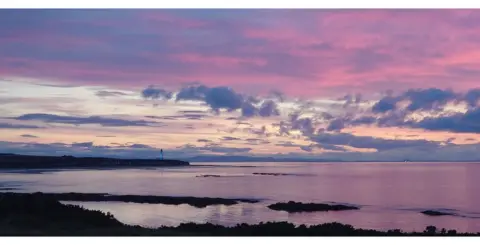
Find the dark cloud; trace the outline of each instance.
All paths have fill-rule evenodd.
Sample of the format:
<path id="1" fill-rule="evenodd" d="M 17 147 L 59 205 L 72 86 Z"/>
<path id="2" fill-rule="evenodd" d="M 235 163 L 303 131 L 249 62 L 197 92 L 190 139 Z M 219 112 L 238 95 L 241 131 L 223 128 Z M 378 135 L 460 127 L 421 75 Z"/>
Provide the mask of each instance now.
<path id="1" fill-rule="evenodd" d="M 319 116 L 320 118 L 326 120 L 330 120 L 334 118 L 333 115 L 332 115 L 329 113 L 325 112 L 321 112 Z"/>
<path id="2" fill-rule="evenodd" d="M 21 135 L 21 137 L 28 138 L 37 138 L 39 137 L 34 135 L 28 134 L 25 134 Z"/>
<path id="3" fill-rule="evenodd" d="M 179 117 L 177 116 L 145 116 L 146 118 L 155 119 L 173 120 L 175 120 Z"/>
<path id="4" fill-rule="evenodd" d="M 142 90 L 141 94 L 143 98 L 148 99 L 164 99 L 168 100 L 172 98 L 172 93 L 165 90 L 164 89 L 156 88 L 152 85 L 150 85 L 150 86 L 143 90 Z"/>
<path id="5" fill-rule="evenodd" d="M 465 133 L 480 133 L 480 108 L 472 109 L 463 114 L 464 113 L 457 113 L 453 115 L 448 116 L 436 117 L 428 117 L 418 122 L 406 122 L 405 124 L 411 127 L 421 128 L 434 131 L 445 131 Z"/>
<path id="6" fill-rule="evenodd" d="M 91 124 L 98 124 L 103 126 L 114 127 L 137 126 L 154 126 L 159 124 L 157 122 L 141 120 L 131 120 L 111 118 L 96 116 L 85 117 L 63 116 L 56 115 L 50 114 L 45 114 L 38 113 L 34 114 L 25 114 L 11 119 L 14 119 L 24 121 L 40 121 L 48 123 L 56 123 L 76 125 Z"/>
<path id="7" fill-rule="evenodd" d="M 244 103 L 243 104 L 241 110 L 242 116 L 247 117 L 253 117 L 257 115 L 258 115 L 258 108 L 256 108 L 253 104 L 246 102 Z"/>
<path id="8" fill-rule="evenodd" d="M 80 143 L 72 143 L 71 146 L 74 147 L 79 147 L 84 148 L 82 147 L 89 148 L 93 146 L 93 142 L 82 142 Z"/>
<path id="9" fill-rule="evenodd" d="M 197 142 L 201 142 L 208 143 L 213 141 L 206 139 L 205 139 L 198 139 Z"/>
<path id="10" fill-rule="evenodd" d="M 8 123 L 0 123 L 0 129 L 37 129 L 42 128 L 42 127 L 31 125 L 14 124 Z"/>
<path id="11" fill-rule="evenodd" d="M 177 112 L 183 114 L 189 114 L 187 115 L 194 114 L 204 114 L 208 113 L 208 111 L 200 110 L 182 110 Z"/>
<path id="12" fill-rule="evenodd" d="M 335 119 L 330 122 L 327 128 L 328 131 L 339 131 L 345 127 L 345 122 L 340 118 L 336 119 Z"/>
<path id="13" fill-rule="evenodd" d="M 300 149 L 307 152 L 312 152 L 314 147 L 310 146 L 300 146 Z"/>
<path id="14" fill-rule="evenodd" d="M 447 90 L 443 90 L 435 88 L 427 89 L 410 89 L 398 96 L 394 96 L 390 93 L 373 105 L 372 112 L 377 115 L 345 116 L 330 119 L 327 130 L 332 131 L 337 131 L 348 126 L 367 125 L 375 125 L 381 127 L 394 127 L 419 128 L 434 131 L 444 131 L 469 133 L 476 133 L 480 132 L 480 125 L 477 123 L 480 118 L 480 109 L 477 104 L 480 97 L 480 89 L 472 89 L 462 94 Z M 447 113 L 443 112 L 438 116 L 430 116 L 419 120 L 414 120 L 409 117 L 414 112 L 421 111 L 433 113 L 438 115 L 447 103 L 453 103 L 457 104 L 464 101 L 468 106 L 468 110 L 464 113 L 460 112 L 456 113 Z M 398 108 L 398 102 L 406 102 L 406 108 Z"/>
<path id="15" fill-rule="evenodd" d="M 342 152 L 346 151 L 344 147 L 330 144 L 316 144 L 313 146 L 324 149 L 325 150 L 340 151 L 344 151 Z"/>
<path id="16" fill-rule="evenodd" d="M 372 111 L 376 113 L 383 113 L 389 111 L 395 110 L 397 108 L 397 104 L 401 101 L 410 101 L 406 109 L 406 110 L 410 111 L 427 110 L 437 110 L 442 108 L 446 104 L 450 101 L 461 98 L 459 97 L 461 96 L 449 90 L 443 90 L 435 88 L 430 88 L 426 89 L 410 89 L 398 96 L 394 96 L 388 95 L 380 100 L 372 107 Z M 469 96 L 473 99 L 474 95 Z"/>
<path id="17" fill-rule="evenodd" d="M 474 89 L 470 90 L 465 94 L 464 99 L 470 107 L 477 107 L 480 100 L 480 89 Z"/>
<path id="18" fill-rule="evenodd" d="M 361 116 L 361 117 L 354 119 L 349 123 L 353 126 L 368 124 L 372 124 L 376 122 L 376 118 L 372 116 Z"/>
<path id="19" fill-rule="evenodd" d="M 349 126 L 370 125 L 378 123 L 379 126 L 387 126 L 388 122 L 386 121 L 381 121 L 383 120 L 387 120 L 395 114 L 389 114 L 389 115 L 382 117 L 379 119 L 375 117 L 371 116 L 362 116 L 358 118 L 355 118 L 351 116 L 347 116 L 335 118 L 330 121 L 326 129 L 328 131 L 335 131 L 337 132 Z M 403 121 L 403 117 L 399 119 Z"/>
<path id="20" fill-rule="evenodd" d="M 303 145 L 292 143 L 294 142 L 288 141 L 280 141 L 279 143 L 275 144 L 275 146 L 290 147 L 302 147 Z"/>
<path id="21" fill-rule="evenodd" d="M 224 136 L 222 139 L 222 140 L 227 141 L 237 141 L 242 139 L 236 137 Z"/>
<path id="22" fill-rule="evenodd" d="M 260 100 L 252 96 L 248 96 L 235 92 L 231 87 L 209 87 L 196 84 L 181 89 L 176 95 L 176 101 L 188 100 L 195 101 L 204 101 L 215 113 L 219 113 L 222 108 L 230 112 L 240 109 L 241 113 L 243 117 L 251 117 L 258 116 L 267 117 L 279 115 L 276 103 L 270 100 L 264 102 L 258 109 L 256 104 L 260 103 Z"/>
<path id="23" fill-rule="evenodd" d="M 191 120 L 200 120 L 210 116 L 203 114 L 185 114 L 183 115 L 179 115 L 161 116 L 146 116 L 144 117 L 152 119 L 171 120 L 176 120 L 180 119 Z"/>
<path id="24" fill-rule="evenodd" d="M 233 153 L 246 153 L 252 150 L 251 148 L 240 148 L 226 147 L 222 147 L 217 144 L 211 144 L 201 147 L 195 146 L 191 144 L 188 144 L 178 148 L 178 149 L 185 150 L 205 151 L 209 152 L 222 153 L 228 153 L 226 154 Z"/>
<path id="25" fill-rule="evenodd" d="M 324 144 L 328 145 L 351 146 L 351 147 L 367 149 L 375 149 L 379 151 L 383 151 L 401 148 L 409 148 L 414 147 L 418 149 L 423 148 L 435 148 L 440 146 L 440 144 L 436 142 L 424 140 L 402 140 L 386 139 L 378 138 L 367 136 L 356 136 L 351 134 L 345 133 L 336 133 L 334 134 L 324 133 L 309 136 L 311 141 L 324 145 Z"/>
<path id="26" fill-rule="evenodd" d="M 244 101 L 249 103 L 256 104 L 260 103 L 261 101 L 262 100 L 257 97 L 253 96 L 249 95 L 251 96 L 246 96 L 245 100 Z"/>
<path id="27" fill-rule="evenodd" d="M 220 109 L 226 109 L 229 111 L 233 111 L 242 107 L 243 99 L 242 95 L 238 94 L 228 87 L 214 87 L 207 91 L 205 98 L 205 102 L 215 111 L 217 111 Z"/>
<path id="28" fill-rule="evenodd" d="M 207 93 L 207 92 L 211 89 L 203 85 L 198 85 L 196 86 L 191 86 L 183 88 L 176 94 L 176 101 L 185 100 L 200 101 L 204 101 Z"/>
<path id="29" fill-rule="evenodd" d="M 407 110 L 411 111 L 424 110 L 428 110 L 439 109 L 439 107 L 444 105 L 448 102 L 456 98 L 458 96 L 451 91 L 447 90 L 443 90 L 435 88 L 431 88 L 427 89 L 415 89 L 409 90 L 405 93 L 403 97 L 408 98 L 411 102 L 407 108 Z"/>
<path id="30" fill-rule="evenodd" d="M 105 97 L 111 97 L 124 96 L 128 94 L 122 92 L 116 91 L 97 91 L 96 94 L 96 96 L 104 98 Z"/>
<path id="31" fill-rule="evenodd" d="M 262 139 L 254 138 L 249 138 L 247 139 L 244 140 L 249 144 L 254 145 L 259 145 L 270 144 L 270 141 Z"/>
<path id="32" fill-rule="evenodd" d="M 186 115 L 185 115 L 182 117 L 188 120 L 200 120 L 209 116 L 202 114 L 188 114 Z"/>
<path id="33" fill-rule="evenodd" d="M 257 135 L 258 136 L 267 136 L 267 137 L 271 135 L 268 133 L 267 132 L 266 126 L 261 126 L 259 129 L 255 128 L 245 128 L 244 131 L 245 132 Z"/>
<path id="34" fill-rule="evenodd" d="M 278 108 L 275 102 L 271 100 L 266 100 L 268 101 L 264 101 L 260 108 L 258 112 L 261 117 L 265 117 L 276 116 L 280 115 Z"/>
<path id="35" fill-rule="evenodd" d="M 311 144 L 307 146 L 300 146 L 300 149 L 307 152 L 311 152 L 316 148 L 327 150 L 335 151 L 339 151 L 344 152 L 345 150 L 344 148 L 339 146 L 326 144 Z"/>
<path id="36" fill-rule="evenodd" d="M 372 108 L 372 111 L 376 113 L 383 113 L 388 111 L 395 110 L 397 102 L 399 102 L 399 98 L 387 96 L 388 97 L 383 98 L 376 103 Z"/>
<path id="37" fill-rule="evenodd" d="M 291 114 L 290 117 L 291 129 L 294 130 L 298 130 L 302 132 L 302 134 L 306 135 L 310 135 L 314 133 L 315 129 L 311 118 L 307 117 L 303 118 L 299 118 L 299 114 Z"/>

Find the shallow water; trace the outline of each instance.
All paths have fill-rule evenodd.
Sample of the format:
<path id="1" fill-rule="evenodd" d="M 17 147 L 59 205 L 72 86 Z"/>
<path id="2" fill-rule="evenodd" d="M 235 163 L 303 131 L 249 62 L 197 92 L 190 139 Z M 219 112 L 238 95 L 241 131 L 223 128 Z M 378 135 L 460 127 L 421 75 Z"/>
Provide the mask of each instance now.
<path id="1" fill-rule="evenodd" d="M 241 204 L 230 206 L 212 206 L 201 209 L 185 205 L 176 206 L 153 204 L 116 203 L 78 203 L 88 208 L 112 212 L 116 218 L 125 223 L 154 227 L 162 225 L 177 225 L 184 222 L 210 222 L 225 225 L 233 225 L 239 223 L 258 223 L 262 221 L 287 221 L 299 224 L 315 224 L 334 221 L 353 225 L 357 227 L 379 229 L 395 229 L 422 231 L 427 225 L 434 225 L 439 228 L 454 229 L 458 231 L 480 232 L 480 189 L 477 184 L 480 176 L 480 163 L 230 163 L 202 164 L 198 163 L 188 167 L 125 169 L 111 170 L 7 171 L 0 172 L 0 188 L 19 188 L 15 191 L 70 192 L 87 192 L 121 194 L 246 198 L 257 198 L 263 201 L 255 204 Z M 360 205 L 360 210 L 290 214 L 280 211 L 269 210 L 266 206 L 271 203 L 290 200 L 308 202 L 333 202 Z M 426 209 L 445 210 L 458 216 L 427 216 L 419 213 Z M 285 173 L 290 175 L 271 176 L 267 175 L 256 175 L 252 173 Z M 207 174 L 221 177 L 195 177 Z"/>

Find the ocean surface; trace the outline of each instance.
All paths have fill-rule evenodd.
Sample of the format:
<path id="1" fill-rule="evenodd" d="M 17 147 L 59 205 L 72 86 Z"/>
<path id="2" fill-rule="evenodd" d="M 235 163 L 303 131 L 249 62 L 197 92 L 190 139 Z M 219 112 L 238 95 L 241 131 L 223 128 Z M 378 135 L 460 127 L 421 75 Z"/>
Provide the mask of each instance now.
<path id="1" fill-rule="evenodd" d="M 218 205 L 205 208 L 197 208 L 187 205 L 140 204 L 113 202 L 67 202 L 78 204 L 87 208 L 111 212 L 121 222 L 149 227 L 157 227 L 163 225 L 174 226 L 186 222 L 204 223 L 209 222 L 228 226 L 240 223 L 258 223 L 264 221 L 286 221 L 298 224 L 318 224 L 328 222 L 338 222 L 352 225 L 359 228 L 369 228 L 382 230 L 395 229 L 423 231 L 428 225 L 465 232 L 480 232 L 480 163 L 295 163 L 194 163 L 188 167 L 148 168 L 103 170 L 41 170 L 15 171 L 1 170 L 0 175 L 0 189 L 13 188 L 17 192 L 82 192 L 120 194 L 183 196 L 240 198 L 250 198 L 261 199 L 259 203 L 228 206 Z M 279 201 L 328 202 L 351 204 L 361 206 L 360 210 L 329 212 L 299 213 L 292 214 L 268 209 L 267 205 Z M 456 216 L 427 216 L 419 213 L 425 209 L 442 210 L 454 213 Z M 252 173 L 282 173 L 287 175 L 279 176 L 255 175 Z M 205 174 L 222 176 L 220 177 L 196 177 Z"/>

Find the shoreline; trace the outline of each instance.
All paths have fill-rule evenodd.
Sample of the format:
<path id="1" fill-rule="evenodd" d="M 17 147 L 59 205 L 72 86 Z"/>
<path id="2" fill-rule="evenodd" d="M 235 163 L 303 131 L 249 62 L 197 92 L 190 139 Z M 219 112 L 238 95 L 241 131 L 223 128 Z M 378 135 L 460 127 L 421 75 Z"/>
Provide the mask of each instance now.
<path id="1" fill-rule="evenodd" d="M 207 223 L 202 224 L 190 223 L 183 223 L 175 227 L 163 226 L 156 228 L 149 228 L 138 226 L 127 225 L 117 220 L 112 214 L 88 209 L 75 205 L 61 203 L 53 197 L 39 193 L 18 195 L 13 194 L 3 195 L 0 199 L 0 236 L 479 236 L 480 233 L 460 233 L 454 230 L 437 229 L 433 226 L 427 226 L 423 232 L 404 232 L 399 229 L 384 231 L 356 228 L 350 225 L 335 222 L 308 226 L 304 225 L 296 225 L 286 222 L 270 222 L 255 224 L 238 224 L 234 226 L 224 226 Z"/>
<path id="2" fill-rule="evenodd" d="M 361 207 L 356 205 L 352 205 L 328 203 L 304 203 L 291 201 L 287 202 L 279 202 L 268 205 L 259 199 L 226 198 L 206 197 L 170 196 L 120 195 L 112 195 L 105 193 L 43 193 L 39 192 L 31 193 L 22 193 L 7 191 L 9 192 L 0 192 L 0 231 L 2 228 L 2 208 L 5 201 L 16 200 L 35 200 L 32 205 L 40 205 L 41 209 L 45 200 L 63 205 L 68 207 L 75 206 L 89 212 L 105 212 L 103 209 L 89 208 L 81 203 L 101 202 L 106 203 L 111 202 L 145 204 L 178 205 L 186 204 L 195 208 L 202 209 L 214 205 L 220 205 L 229 206 L 244 203 L 254 203 L 265 204 L 265 208 L 280 212 L 294 213 L 299 212 L 342 212 L 361 209 Z M 347 224 L 340 223 L 336 221 L 329 221 L 334 223 L 315 224 L 289 223 L 292 221 L 270 221 L 266 220 L 259 223 L 243 223 L 229 224 L 195 223 L 184 220 L 188 223 L 180 223 L 176 226 L 167 226 L 159 224 L 159 226 L 152 227 L 122 223 L 122 225 L 130 227 L 134 226 L 140 229 L 146 229 L 155 232 L 169 230 L 176 232 L 185 230 L 182 227 L 188 224 L 193 231 L 209 228 L 206 230 L 216 236 L 218 232 L 222 233 L 224 232 L 236 234 L 240 231 L 240 236 L 245 228 L 251 230 L 263 229 L 268 226 L 272 229 L 276 226 L 294 226 L 287 229 L 294 234 L 300 232 L 306 232 L 310 227 L 314 227 L 328 225 L 337 224 L 339 230 L 348 229 L 354 233 L 362 236 L 373 232 L 381 236 L 395 234 L 403 236 L 410 236 L 425 235 L 424 232 L 419 232 L 415 230 L 404 231 L 396 228 L 391 228 L 383 230 L 376 230 L 369 228 L 354 228 Z M 429 216 L 440 216 L 440 211 L 425 209 L 418 211 L 418 214 Z M 450 235 L 459 233 L 459 235 L 480 235 L 480 232 L 472 231 L 465 231 L 459 232 L 451 230 Z M 442 230 L 436 230 L 440 233 L 435 235 L 447 235 L 448 231 L 440 232 Z M 441 212 L 441 215 L 459 216 L 454 214 Z M 51 212 L 57 212 L 59 207 L 48 211 Z M 273 236 L 281 236 L 284 234 L 280 233 Z M 34 206 L 26 210 L 38 208 Z M 30 211 L 24 211 L 25 213 L 30 214 Z M 352 235 L 343 233 L 340 235 Z M 429 212 L 436 212 L 433 215 Z M 326 235 L 322 233 L 318 235 Z"/>

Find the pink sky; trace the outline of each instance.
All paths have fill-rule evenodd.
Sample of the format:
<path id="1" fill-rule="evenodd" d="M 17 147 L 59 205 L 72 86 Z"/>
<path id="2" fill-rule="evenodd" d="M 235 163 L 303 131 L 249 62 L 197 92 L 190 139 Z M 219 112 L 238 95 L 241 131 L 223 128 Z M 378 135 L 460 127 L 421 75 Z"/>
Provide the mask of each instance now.
<path id="1" fill-rule="evenodd" d="M 93 154 L 103 154 L 120 145 L 122 150 L 134 152 L 134 144 L 146 145 L 144 154 L 162 147 L 178 155 L 230 154 L 249 155 L 291 154 L 301 157 L 356 156 L 364 151 L 372 159 L 398 158 L 399 152 L 420 157 L 422 151 L 447 152 L 461 160 L 466 151 L 478 155 L 480 110 L 478 106 L 480 63 L 480 11 L 472 10 L 0 10 L 0 79 L 1 120 L 0 140 L 10 151 L 45 153 L 57 150 L 51 143 L 65 143 L 68 150 L 79 151 L 73 143 L 92 142 L 92 146 L 80 150 Z M 200 98 L 190 95 L 177 99 L 179 93 L 189 86 L 195 89 L 204 85 Z M 343 97 L 356 94 L 362 95 L 350 102 Z M 141 94 L 151 84 L 153 94 Z M 98 116 L 122 121 L 99 121 Z M 273 96 L 272 91 L 283 93 L 283 99 Z M 161 97 L 164 92 L 171 93 L 169 98 Z M 257 101 L 248 100 L 249 96 L 257 96 Z M 217 87 L 229 87 L 230 91 L 222 90 Z M 226 135 L 237 139 L 225 140 Z M 194 119 L 187 114 L 196 114 Z"/>

